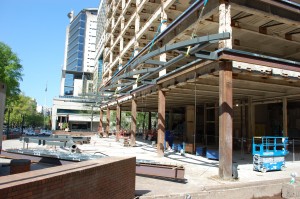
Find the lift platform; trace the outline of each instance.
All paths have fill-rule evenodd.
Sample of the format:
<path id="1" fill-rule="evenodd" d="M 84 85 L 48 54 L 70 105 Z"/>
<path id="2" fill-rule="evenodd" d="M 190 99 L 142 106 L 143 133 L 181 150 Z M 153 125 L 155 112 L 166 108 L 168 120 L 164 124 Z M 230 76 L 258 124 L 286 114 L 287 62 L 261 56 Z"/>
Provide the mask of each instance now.
<path id="1" fill-rule="evenodd" d="M 253 159 L 253 169 L 256 171 L 265 172 L 270 171 L 281 170 L 285 169 L 285 156 L 289 153 L 287 149 L 288 141 L 288 137 L 263 136 L 261 137 L 253 137 L 252 151 Z"/>

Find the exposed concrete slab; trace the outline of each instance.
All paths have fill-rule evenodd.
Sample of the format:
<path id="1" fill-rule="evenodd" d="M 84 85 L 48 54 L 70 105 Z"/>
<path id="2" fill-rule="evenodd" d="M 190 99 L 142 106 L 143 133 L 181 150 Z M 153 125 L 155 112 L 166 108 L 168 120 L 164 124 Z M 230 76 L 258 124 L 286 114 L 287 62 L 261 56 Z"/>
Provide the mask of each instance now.
<path id="1" fill-rule="evenodd" d="M 300 198 L 300 184 L 298 183 L 294 184 L 284 184 L 282 188 L 282 197 L 288 199 Z"/>

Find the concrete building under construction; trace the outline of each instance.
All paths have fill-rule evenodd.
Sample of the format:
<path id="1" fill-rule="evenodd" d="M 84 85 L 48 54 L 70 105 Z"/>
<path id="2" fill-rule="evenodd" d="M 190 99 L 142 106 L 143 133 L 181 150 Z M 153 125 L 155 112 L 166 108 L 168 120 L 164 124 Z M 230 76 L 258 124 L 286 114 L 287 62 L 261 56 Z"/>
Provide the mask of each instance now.
<path id="1" fill-rule="evenodd" d="M 221 178 L 227 179 L 232 177 L 232 151 L 243 142 L 246 149 L 250 149 L 252 136 L 271 135 L 285 136 L 297 138 L 300 134 L 300 21 L 299 2 L 282 0 L 173 0 L 104 0 L 106 10 L 105 35 L 101 35 L 103 45 L 101 80 L 98 90 L 100 94 L 100 130 L 104 127 L 103 114 L 109 120 L 110 110 L 117 110 L 116 129 L 120 131 L 121 111 L 131 111 L 131 145 L 135 146 L 136 122 L 137 112 L 157 113 L 157 153 L 163 156 L 165 135 L 167 130 L 175 132 L 176 141 L 185 143 L 193 154 L 198 146 L 215 147 L 219 153 L 219 174 Z M 104 133 L 109 133 L 109 125 L 106 125 Z"/>

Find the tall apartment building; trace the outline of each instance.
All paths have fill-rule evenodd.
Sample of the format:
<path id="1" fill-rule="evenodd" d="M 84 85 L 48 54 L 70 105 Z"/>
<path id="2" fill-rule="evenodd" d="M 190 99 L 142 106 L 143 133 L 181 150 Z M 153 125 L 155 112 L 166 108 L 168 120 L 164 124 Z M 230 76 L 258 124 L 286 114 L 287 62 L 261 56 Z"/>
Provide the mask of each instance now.
<path id="1" fill-rule="evenodd" d="M 65 58 L 63 67 L 62 82 L 64 82 L 61 86 L 61 92 L 60 92 L 62 96 L 76 96 L 83 95 L 88 92 L 92 90 L 92 79 L 94 68 L 96 46 L 95 48 L 96 40 L 97 16 L 97 9 L 93 8 L 83 10 L 75 17 L 73 16 L 73 12 L 69 13 L 70 24 L 67 28 L 66 40 L 65 49 Z"/>
<path id="2" fill-rule="evenodd" d="M 248 140 L 245 144 L 250 149 L 253 136 L 273 135 L 299 137 L 300 133 L 299 123 L 300 113 L 299 95 L 300 91 L 300 53 L 299 14 L 300 5 L 297 1 L 227 0 L 107 0 L 106 23 L 105 30 L 106 34 L 104 45 L 102 82 L 99 88 L 100 93 L 107 94 L 100 106 L 100 127 L 102 127 L 103 113 L 109 115 L 111 110 L 117 110 L 117 132 L 120 127 L 120 111 L 131 111 L 131 145 L 135 146 L 136 120 L 137 112 L 157 112 L 157 150 L 158 154 L 163 155 L 165 134 L 166 130 L 174 131 L 179 143 L 186 142 L 186 151 L 194 153 L 197 146 L 201 145 L 219 147 L 219 174 L 221 178 L 232 178 L 232 149 L 238 145 L 239 140 Z M 179 132 L 175 126 L 184 125 Z M 110 131 L 108 126 L 104 133 Z"/>
<path id="3" fill-rule="evenodd" d="M 98 126 L 97 122 L 100 120 L 91 112 L 95 112 L 95 101 L 91 95 L 93 92 L 93 74 L 95 70 L 96 37 L 97 19 L 98 8 L 89 8 L 81 10 L 75 17 L 73 11 L 68 14 L 70 21 L 66 31 L 65 56 L 62 71 L 60 94 L 59 98 L 53 99 L 52 128 L 53 130 L 61 128 L 63 123 L 68 123 L 71 130 L 76 130 L 85 129 L 96 130 Z"/>
<path id="4" fill-rule="evenodd" d="M 95 61 L 95 65 L 93 75 L 94 73 L 93 80 L 93 89 L 97 94 L 97 90 L 102 81 L 103 64 L 103 60 L 104 44 L 106 36 L 105 32 L 106 14 L 106 0 L 100 0 L 100 1 L 98 9 L 97 22 L 96 41 L 96 46 Z"/>

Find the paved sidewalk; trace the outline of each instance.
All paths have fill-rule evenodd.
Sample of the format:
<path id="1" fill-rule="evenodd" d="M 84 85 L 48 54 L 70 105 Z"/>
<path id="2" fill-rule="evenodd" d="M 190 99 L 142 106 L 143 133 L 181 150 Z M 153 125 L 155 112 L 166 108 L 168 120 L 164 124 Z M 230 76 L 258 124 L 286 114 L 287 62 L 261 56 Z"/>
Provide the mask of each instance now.
<path id="1" fill-rule="evenodd" d="M 92 136 L 90 144 L 84 144 L 78 146 L 82 153 L 91 153 L 89 154 L 99 153 L 111 156 L 134 156 L 138 159 L 151 161 L 164 164 L 183 165 L 185 168 L 185 174 L 186 182 L 177 182 L 160 179 L 137 176 L 136 179 L 136 195 L 142 196 L 139 198 L 154 196 L 168 195 L 177 194 L 181 194 L 182 198 L 189 194 L 196 193 L 217 187 L 237 187 L 243 184 L 259 185 L 269 181 L 276 180 L 288 183 L 292 172 L 296 172 L 300 175 L 300 161 L 291 162 L 291 155 L 288 155 L 286 163 L 287 169 L 284 171 L 276 171 L 264 173 L 253 171 L 252 158 L 252 154 L 244 154 L 242 159 L 241 151 L 234 152 L 234 160 L 238 165 L 238 171 L 239 179 L 226 181 L 218 178 L 218 161 L 214 160 L 210 160 L 204 157 L 188 154 L 182 155 L 171 150 L 166 152 L 164 157 L 158 157 L 155 148 L 148 142 L 146 142 L 138 139 L 136 147 L 124 147 L 122 141 L 116 142 L 114 137 L 106 138 L 100 138 L 96 136 Z M 3 149 L 14 148 L 22 148 L 23 144 L 18 140 L 7 140 L 3 142 Z M 29 144 L 29 148 L 37 148 L 35 147 L 45 148 L 45 146 L 40 146 L 36 144 Z"/>

